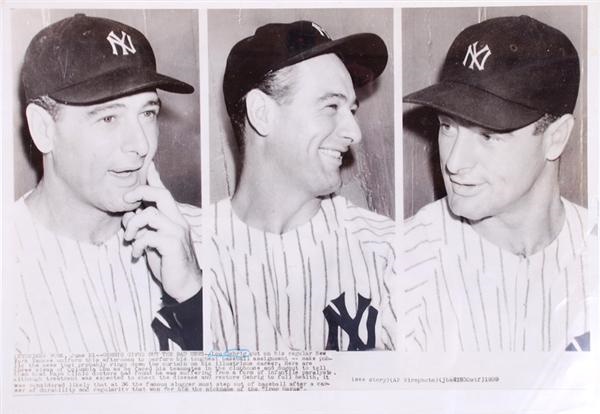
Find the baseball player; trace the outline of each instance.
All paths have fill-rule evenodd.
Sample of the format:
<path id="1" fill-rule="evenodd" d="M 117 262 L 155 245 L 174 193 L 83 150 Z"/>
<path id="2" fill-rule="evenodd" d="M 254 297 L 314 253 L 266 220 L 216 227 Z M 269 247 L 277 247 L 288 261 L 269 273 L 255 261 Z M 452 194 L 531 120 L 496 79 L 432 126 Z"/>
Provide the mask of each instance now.
<path id="1" fill-rule="evenodd" d="M 27 104 L 26 117 L 33 142 L 43 155 L 43 176 L 37 186 L 16 202 L 11 221 L 14 230 L 16 305 L 16 352 L 21 353 L 62 353 L 148 351 L 171 349 L 198 349 L 202 347 L 200 272 L 194 249 L 199 239 L 199 215 L 197 207 L 178 205 L 163 185 L 152 162 L 157 148 L 158 130 L 157 117 L 161 106 L 156 88 L 177 93 L 193 93 L 192 86 L 156 72 L 155 56 L 144 34 L 120 22 L 77 14 L 46 27 L 33 38 L 25 54 L 22 79 Z"/>
<path id="2" fill-rule="evenodd" d="M 233 197 L 212 205 L 206 215 L 207 247 L 213 251 L 204 255 L 211 260 L 204 273 L 211 277 L 211 328 L 214 349 L 281 350 L 347 350 L 394 349 L 396 315 L 390 303 L 395 254 L 393 246 L 396 225 L 389 219 L 358 207 L 342 197 L 331 194 L 341 186 L 340 168 L 344 154 L 361 140 L 361 132 L 354 115 L 358 107 L 354 88 L 372 81 L 384 70 L 387 60 L 386 46 L 378 35 L 365 33 L 332 40 L 321 27 L 311 21 L 299 21 L 287 24 L 266 24 L 233 47 L 228 57 L 223 84 L 226 106 L 244 158 L 240 179 Z"/>
<path id="3" fill-rule="evenodd" d="M 580 73 L 578 54 L 569 39 L 560 31 L 528 16 L 492 18 L 467 28 L 458 35 L 448 50 L 439 83 L 405 96 L 404 101 L 429 106 L 437 111 L 439 123 L 438 141 L 441 166 L 447 196 L 424 207 L 404 224 L 403 288 L 399 296 L 404 316 L 401 348 L 432 351 L 542 351 L 589 350 L 593 287 L 588 268 L 589 255 L 594 241 L 585 209 L 561 197 L 558 182 L 559 162 L 574 124 L 573 111 L 577 99 Z"/>

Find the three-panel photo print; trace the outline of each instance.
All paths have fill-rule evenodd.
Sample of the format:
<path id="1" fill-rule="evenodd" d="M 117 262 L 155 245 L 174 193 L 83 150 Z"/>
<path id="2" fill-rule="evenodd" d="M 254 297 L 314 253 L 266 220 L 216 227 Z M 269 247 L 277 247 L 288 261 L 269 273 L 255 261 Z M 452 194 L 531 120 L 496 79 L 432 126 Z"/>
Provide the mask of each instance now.
<path id="1" fill-rule="evenodd" d="M 3 265 L 2 282 L 2 409 L 7 412 L 298 412 L 515 413 L 594 412 L 598 383 L 598 142 L 600 135 L 600 5 L 593 2 L 539 4 L 519 2 L 375 2 L 301 3 L 189 2 L 26 4 L 9 1 L 2 5 Z"/>

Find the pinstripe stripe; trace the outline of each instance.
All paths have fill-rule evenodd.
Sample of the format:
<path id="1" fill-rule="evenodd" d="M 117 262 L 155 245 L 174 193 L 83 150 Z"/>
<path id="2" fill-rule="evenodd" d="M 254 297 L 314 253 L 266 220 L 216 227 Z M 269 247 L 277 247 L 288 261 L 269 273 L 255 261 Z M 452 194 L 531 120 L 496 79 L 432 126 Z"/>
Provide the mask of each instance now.
<path id="1" fill-rule="evenodd" d="M 388 247 L 393 259 L 396 260 L 396 252 L 395 254 L 394 248 L 390 242 L 386 241 L 366 240 L 360 242 L 364 245 L 384 245 Z"/>
<path id="2" fill-rule="evenodd" d="M 107 293 L 103 278 L 102 277 L 102 271 L 100 262 L 98 262 L 98 275 L 100 275 L 100 282 L 105 301 L 108 306 L 108 312 L 110 319 L 106 318 L 106 315 L 104 315 L 106 319 L 108 327 L 110 337 L 112 344 L 114 350 L 120 350 L 115 340 L 116 334 L 115 327 L 114 318 L 110 304 L 109 298 Z"/>
<path id="3" fill-rule="evenodd" d="M 423 286 L 429 282 L 429 280 L 425 279 L 417 284 L 408 288 L 405 288 L 403 292 L 408 293 L 418 288 Z"/>
<path id="4" fill-rule="evenodd" d="M 306 294 L 307 286 L 307 277 L 304 259 L 304 255 L 302 249 L 301 243 L 298 230 L 295 231 L 297 240 L 297 244 L 301 262 L 302 266 L 303 284 L 304 289 L 303 296 L 303 317 L 304 325 L 303 329 L 304 337 L 305 348 L 306 350 L 307 338 L 307 292 Z"/>
<path id="5" fill-rule="evenodd" d="M 545 279 L 544 275 L 545 259 L 545 249 L 542 253 L 542 262 L 540 275 L 541 281 L 542 295 L 542 317 L 541 326 L 542 352 L 544 349 L 544 344 L 546 343 L 545 336 L 545 323 L 546 317 L 550 318 L 546 314 L 546 296 Z"/>
<path id="6" fill-rule="evenodd" d="M 548 324 L 547 328 L 548 334 L 548 350 L 549 352 L 552 348 L 551 322 L 551 318 L 552 314 L 549 310 L 548 317 Z M 549 288 L 548 291 L 548 308 L 552 310 L 552 305 L 551 288 Z"/>
<path id="7" fill-rule="evenodd" d="M 340 226 L 340 223 L 338 217 L 337 210 L 335 204 L 335 202 L 331 199 L 331 195 L 330 197 L 331 201 L 331 205 L 333 208 L 334 217 L 336 224 L 336 228 Z"/>
<path id="8" fill-rule="evenodd" d="M 512 347 L 513 352 L 516 350 L 517 334 L 518 307 L 518 289 L 519 273 L 519 269 L 514 278 L 513 301 L 514 307 L 514 311 L 513 330 Z M 519 265 L 522 261 L 521 257 L 519 259 Z"/>
<path id="9" fill-rule="evenodd" d="M 271 254 L 271 258 L 273 265 L 273 277 L 271 281 L 273 288 L 273 295 L 276 305 L 275 311 L 276 317 L 276 327 L 279 333 L 281 330 L 280 322 L 281 318 L 280 311 L 281 309 L 280 302 L 279 276 L 277 272 L 277 268 L 273 248 Z"/>
<path id="10" fill-rule="evenodd" d="M 575 207 L 573 209 L 577 218 L 580 229 L 581 238 L 582 238 L 584 246 L 586 245 L 586 240 L 585 235 L 586 233 L 585 228 L 583 224 L 582 218 L 581 218 L 579 210 Z"/>
<path id="11" fill-rule="evenodd" d="M 124 280 L 126 281 L 130 298 L 130 302 L 135 316 L 138 339 L 140 346 L 141 350 L 141 343 L 143 338 L 141 335 L 140 326 L 139 328 L 140 319 L 136 305 L 129 276 L 130 276 L 124 264 L 122 257 L 122 247 L 123 246 L 119 245 L 119 251 L 118 255 L 123 272 Z"/>
<path id="12" fill-rule="evenodd" d="M 556 249 L 555 253 L 556 265 L 558 271 L 560 271 L 559 253 L 559 246 L 560 238 L 557 238 L 556 241 Z"/>
<path id="13" fill-rule="evenodd" d="M 491 351 L 491 345 L 490 336 L 487 318 L 487 314 L 481 286 L 480 278 L 481 274 L 478 270 L 476 274 L 477 278 L 477 285 L 482 313 L 484 322 L 484 326 L 488 348 L 488 351 L 492 352 Z"/>
<path id="14" fill-rule="evenodd" d="M 229 349 L 229 345 L 228 344 L 224 326 L 223 321 L 223 317 L 222 313 L 221 308 L 220 306 L 216 306 L 217 310 L 219 314 L 219 319 L 218 319 L 220 323 L 221 333 L 224 344 L 225 349 Z M 215 288 L 211 286 L 211 290 L 212 290 L 214 296 L 217 297 L 217 295 L 214 289 Z"/>
<path id="15" fill-rule="evenodd" d="M 432 256 L 432 257 L 425 259 L 414 264 L 404 269 L 405 272 L 407 272 L 410 270 L 411 270 L 416 267 L 426 263 L 433 260 L 436 260 L 436 256 Z"/>
<path id="16" fill-rule="evenodd" d="M 32 222 L 32 224 L 40 250 L 44 259 L 44 261 L 48 261 L 48 257 L 45 251 L 39 232 L 36 222 Z"/>
<path id="17" fill-rule="evenodd" d="M 219 236 L 218 225 L 218 219 L 219 221 L 218 212 L 218 204 L 215 204 L 214 207 L 214 234 L 217 236 Z"/>
<path id="18" fill-rule="evenodd" d="M 314 244 L 316 245 L 317 243 L 315 236 L 314 229 L 313 221 L 311 219 L 310 223 L 310 227 L 312 239 Z"/>
<path id="19" fill-rule="evenodd" d="M 82 342 L 87 353 L 89 353 L 89 349 L 82 331 L 80 322 L 75 309 L 69 289 L 68 289 L 65 276 L 62 270 L 59 270 L 61 275 L 61 280 L 67 296 L 77 327 Z"/>
<path id="20" fill-rule="evenodd" d="M 37 263 L 45 285 L 52 303 L 53 308 L 60 326 L 66 343 L 70 354 L 71 350 L 69 345 L 67 337 L 67 333 L 62 319 L 59 312 L 54 295 L 48 282 L 47 277 L 41 264 L 37 259 Z"/>
<path id="21" fill-rule="evenodd" d="M 406 236 L 414 230 L 418 228 L 424 227 L 425 228 L 429 227 L 432 223 L 430 222 L 428 223 L 418 223 L 415 225 L 404 231 L 404 236 Z"/>
<path id="22" fill-rule="evenodd" d="M 358 244 L 365 267 L 366 272 L 368 280 L 371 280 L 372 275 L 370 274 L 366 256 L 361 242 L 359 240 Z M 381 282 L 377 276 L 377 273 L 374 277 L 377 283 L 379 297 L 383 297 L 382 293 Z M 375 261 L 374 264 L 376 265 Z"/>
<path id="23" fill-rule="evenodd" d="M 257 311 L 256 300 L 253 294 L 252 297 L 254 322 L 255 330 L 254 334 L 255 338 L 255 348 L 258 352 L 260 349 L 259 341 L 258 326 L 258 322 Z M 248 255 L 245 254 L 244 257 L 246 284 L 250 287 L 250 282 L 248 264 Z"/>
<path id="24" fill-rule="evenodd" d="M 146 352 L 146 345 L 145 340 L 146 336 L 145 333 L 144 320 L 143 316 L 141 303 L 139 295 L 139 291 L 137 286 L 136 279 L 130 269 L 131 284 L 132 282 L 134 297 L 135 297 L 135 301 L 138 311 L 136 315 L 139 319 L 139 325 L 141 329 L 141 334 L 140 349 Z"/>
<path id="25" fill-rule="evenodd" d="M 308 348 L 305 349 L 312 349 L 312 333 L 310 328 L 312 324 L 311 325 L 312 305 L 312 297 L 313 297 L 312 293 L 313 287 L 312 274 L 310 262 L 310 258 L 311 257 L 307 258 L 308 284 L 308 324 L 307 328 L 308 334 Z"/>
<path id="26" fill-rule="evenodd" d="M 354 266 L 351 253 L 350 245 L 347 228 L 344 229 L 344 234 L 346 242 L 348 256 L 348 260 L 350 264 L 351 271 L 353 284 L 353 292 L 354 294 L 355 308 L 359 307 L 358 306 L 357 287 L 357 280 L 356 275 L 354 270 Z M 368 278 L 369 292 L 371 292 L 371 281 L 369 276 Z"/>
<path id="27" fill-rule="evenodd" d="M 108 348 L 104 334 L 100 325 L 100 323 L 95 309 L 85 280 L 82 280 L 83 284 L 84 290 L 88 299 L 90 308 L 94 317 L 98 331 L 106 352 L 108 352 Z"/>
<path id="28" fill-rule="evenodd" d="M 250 230 L 248 226 L 246 226 L 247 239 L 248 243 L 248 250 L 250 257 L 252 254 L 252 246 L 251 239 Z"/>
<path id="29" fill-rule="evenodd" d="M 99 296 L 95 287 L 88 264 L 84 256 L 82 251 L 80 242 L 77 242 L 77 245 L 81 260 L 84 266 L 86 273 L 87 277 L 87 281 L 91 286 L 93 294 L 97 304 L 101 311 L 103 320 L 108 322 L 108 319 L 100 301 Z M 87 286 L 84 280 L 83 283 L 85 289 L 88 296 L 90 308 L 91 308 L 103 342 L 103 343 L 108 353 L 108 348 L 100 322 L 97 315 L 95 307 L 87 290 Z"/>
<path id="30" fill-rule="evenodd" d="M 477 329 L 476 330 L 476 325 L 474 316 L 470 297 L 469 292 L 464 275 L 463 269 L 460 257 L 457 257 L 458 263 L 459 271 L 461 278 L 468 307 L 472 323 L 473 332 L 475 340 L 477 351 L 480 351 L 480 347 Z"/>
<path id="31" fill-rule="evenodd" d="M 468 260 L 467 249 L 466 245 L 465 234 L 465 228 L 468 223 L 462 216 L 460 219 L 460 220 L 463 225 L 460 226 L 461 230 L 462 240 L 463 249 L 464 253 L 464 257 L 467 262 Z"/>
<path id="32" fill-rule="evenodd" d="M 426 297 L 422 297 L 422 300 L 424 308 L 424 315 L 428 330 L 431 330 L 431 325 L 429 319 L 429 314 L 427 302 L 425 298 Z"/>
<path id="33" fill-rule="evenodd" d="M 28 291 L 26 287 L 23 275 L 19 274 L 21 284 L 23 291 L 23 297 L 29 311 L 33 326 L 36 337 L 38 341 L 39 350 L 40 353 L 44 353 L 44 351 L 39 331 L 33 310 L 32 309 L 31 302 L 27 293 Z"/>
<path id="34" fill-rule="evenodd" d="M 329 223 L 329 221 L 325 212 L 325 211 L 322 206 L 322 202 L 320 206 L 320 211 L 321 211 L 324 218 L 327 230 L 328 233 L 331 234 L 331 229 Z"/>
<path id="35" fill-rule="evenodd" d="M 324 271 L 325 291 L 324 299 L 323 304 L 323 310 L 326 308 L 329 296 L 328 286 L 329 278 L 327 267 L 327 263 L 326 258 L 324 244 L 321 240 L 321 247 L 323 267 Z M 327 328 L 326 324 L 323 324 L 323 349 L 327 348 L 326 347 L 327 337 Z"/>
<path id="36" fill-rule="evenodd" d="M 121 330 L 122 337 L 125 348 L 126 349 L 128 349 L 127 341 L 121 315 L 121 312 L 117 312 L 117 314 Z M 110 272 L 111 276 L 111 281 L 112 285 L 113 297 L 116 304 L 117 302 L 117 298 L 115 284 L 114 274 L 114 270 L 112 266 L 112 263 L 109 263 Z"/>
<path id="37" fill-rule="evenodd" d="M 419 242 L 412 246 L 404 250 L 405 253 L 409 253 L 413 251 L 419 247 L 424 244 L 430 244 L 435 243 L 440 241 L 442 240 L 438 238 L 436 239 L 428 239 L 419 241 Z"/>
<path id="38" fill-rule="evenodd" d="M 418 320 L 419 324 L 422 330 L 425 344 L 425 348 L 427 349 L 428 345 L 428 335 L 422 320 L 420 316 L 419 315 Z"/>
<path id="39" fill-rule="evenodd" d="M 565 220 L 566 225 L 568 230 L 569 238 L 571 246 L 571 251 L 573 256 L 575 256 L 576 252 L 575 253 L 575 248 L 572 230 L 570 225 L 569 220 Z"/>
<path id="40" fill-rule="evenodd" d="M 440 315 L 443 349 L 445 353 L 447 351 L 446 338 L 446 333 L 444 319 L 444 314 L 441 302 L 441 296 L 439 283 L 439 279 L 437 269 L 434 268 L 434 274 L 436 290 L 436 295 L 438 303 L 438 307 Z"/>
<path id="41" fill-rule="evenodd" d="M 569 345 L 569 322 L 570 302 L 569 297 L 570 293 L 569 290 L 569 276 L 568 271 L 565 267 L 564 273 L 565 281 L 565 298 L 566 296 L 565 305 L 565 311 L 566 315 L 565 320 L 565 348 Z"/>
<path id="42" fill-rule="evenodd" d="M 352 234 L 357 234 L 361 232 L 366 232 L 371 234 L 379 238 L 384 238 L 388 236 L 395 236 L 394 231 L 382 232 L 384 233 L 377 232 L 370 228 L 364 227 L 365 228 L 360 228 L 357 230 L 352 231 Z"/>
<path id="43" fill-rule="evenodd" d="M 267 312 L 267 313 L 270 318 L 270 307 L 269 305 L 268 294 L 266 276 L 265 267 L 263 263 L 262 265 L 262 274 L 263 278 L 264 294 L 266 302 Z M 278 346 L 278 340 L 277 333 L 274 327 L 274 341 L 276 345 L 276 349 Z M 290 331 L 290 335 L 291 337 L 291 333 Z"/>
<path id="44" fill-rule="evenodd" d="M 235 237 L 234 226 L 233 213 L 233 209 L 230 209 L 229 214 L 229 220 L 231 239 L 231 245 L 234 250 L 235 248 Z"/>
<path id="45" fill-rule="evenodd" d="M 235 325 L 239 327 L 239 314 L 237 294 L 237 281 L 234 262 L 230 259 L 231 268 L 233 297 L 234 311 L 234 315 Z M 239 329 L 236 329 L 235 333 L 236 349 L 239 349 L 240 347 Z"/>
<path id="46" fill-rule="evenodd" d="M 382 296 L 380 290 L 380 296 L 381 298 L 386 297 L 391 298 L 392 296 L 391 291 L 388 285 L 387 286 L 386 278 L 379 275 L 378 268 L 376 261 L 376 257 L 374 251 L 372 254 L 375 277 L 377 281 L 381 280 L 385 291 L 386 291 L 386 296 Z M 395 321 L 399 321 L 396 314 L 393 308 L 394 307 L 390 305 L 390 311 Z M 381 289 L 381 287 L 378 288 Z"/>
<path id="47" fill-rule="evenodd" d="M 447 246 L 448 242 L 447 227 L 446 222 L 445 211 L 447 206 L 446 205 L 447 200 L 445 201 L 440 203 L 441 211 L 440 210 L 443 227 L 444 242 Z"/>
<path id="48" fill-rule="evenodd" d="M 501 317 L 502 311 L 501 313 L 500 297 L 500 293 L 498 287 L 496 287 L 496 301 L 497 305 L 498 325 L 499 339 L 500 351 L 504 350 L 503 341 L 503 337 L 502 322 Z"/>
<path id="49" fill-rule="evenodd" d="M 580 267 L 581 282 L 582 292 L 583 305 L 584 319 L 584 331 L 587 332 L 589 331 L 589 325 L 587 299 L 586 279 L 585 276 L 583 259 L 580 255 L 579 259 Z"/>
<path id="50" fill-rule="evenodd" d="M 484 273 L 486 272 L 485 255 L 483 246 L 483 242 L 481 237 L 478 237 L 479 241 L 480 248 L 480 252 L 482 263 L 482 272 Z"/>
<path id="51" fill-rule="evenodd" d="M 67 265 L 66 257 L 63 250 L 62 245 L 62 244 L 59 239 L 55 234 L 54 236 L 55 240 L 62 258 L 64 266 L 66 267 Z"/>
<path id="52" fill-rule="evenodd" d="M 286 286 L 286 296 L 287 310 L 286 314 L 287 320 L 287 330 L 291 337 L 291 314 L 290 297 L 289 292 L 287 288 L 289 285 L 289 273 L 288 268 L 287 255 L 285 249 L 281 252 L 283 253 L 284 271 Z"/>
<path id="53" fill-rule="evenodd" d="M 498 248 L 500 268 L 501 270 L 501 277 L 503 293 L 504 304 L 507 320 L 507 322 L 510 326 L 510 315 L 509 311 L 508 298 L 506 284 L 506 278 L 505 274 L 502 250 Z M 508 328 L 509 338 L 509 346 L 514 343 L 511 335 L 510 328 Z"/>
<path id="54" fill-rule="evenodd" d="M 524 312 L 524 320 L 525 322 L 523 328 L 523 335 L 522 350 L 525 351 L 526 349 L 526 342 L 527 326 L 526 319 L 527 321 L 528 307 L 528 301 L 529 295 L 530 283 L 529 278 L 527 281 L 525 297 Z"/>
<path id="55" fill-rule="evenodd" d="M 451 296 L 447 280 L 443 262 L 442 258 L 441 249 L 438 252 L 439 263 L 443 281 L 445 286 L 446 292 L 451 308 L 453 314 L 456 322 L 457 328 L 457 332 L 459 339 L 461 349 L 464 353 L 464 345 L 458 315 Z"/>
<path id="56" fill-rule="evenodd" d="M 419 303 L 411 307 L 405 311 L 405 316 L 409 315 L 409 314 L 418 309 L 419 309 L 423 306 L 422 303 Z"/>

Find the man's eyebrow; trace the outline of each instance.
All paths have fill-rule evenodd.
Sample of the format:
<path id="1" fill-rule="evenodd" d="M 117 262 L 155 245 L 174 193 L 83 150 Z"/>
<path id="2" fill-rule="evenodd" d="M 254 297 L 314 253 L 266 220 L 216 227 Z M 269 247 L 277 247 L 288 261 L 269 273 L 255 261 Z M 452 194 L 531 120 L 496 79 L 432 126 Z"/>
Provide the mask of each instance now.
<path id="1" fill-rule="evenodd" d="M 86 114 L 88 117 L 92 117 L 98 114 L 107 110 L 113 109 L 124 108 L 125 106 L 124 104 L 120 103 L 106 103 L 108 104 L 103 104 L 95 106 L 93 109 L 89 110 Z"/>
<path id="2" fill-rule="evenodd" d="M 319 103 L 325 101 L 329 99 L 335 98 L 347 101 L 348 99 L 346 95 L 342 93 L 335 93 L 331 92 L 333 93 L 327 93 L 319 97 L 318 101 Z M 357 98 L 356 97 L 352 103 L 352 105 L 356 105 L 357 109 L 359 106 L 359 102 Z"/>
<path id="3" fill-rule="evenodd" d="M 114 102 L 113 103 L 101 104 L 96 106 L 85 114 L 89 117 L 93 117 L 97 115 L 102 112 L 113 109 L 119 109 L 127 107 L 124 103 Z M 145 108 L 149 106 L 156 106 L 160 109 L 162 105 L 160 98 L 155 99 L 151 99 L 146 102 L 143 106 Z"/>

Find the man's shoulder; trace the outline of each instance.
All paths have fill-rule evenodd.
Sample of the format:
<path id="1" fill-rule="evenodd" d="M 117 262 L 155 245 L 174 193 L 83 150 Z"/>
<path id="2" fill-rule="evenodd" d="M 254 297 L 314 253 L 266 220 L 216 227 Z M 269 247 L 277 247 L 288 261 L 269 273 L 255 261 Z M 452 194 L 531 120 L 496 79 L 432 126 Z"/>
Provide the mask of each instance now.
<path id="1" fill-rule="evenodd" d="M 336 209 L 342 212 L 344 227 L 352 234 L 357 237 L 367 239 L 380 239 L 393 243 L 396 233 L 396 225 L 394 221 L 388 217 L 356 205 L 342 196 L 334 196 L 330 201 Z"/>
<path id="2" fill-rule="evenodd" d="M 412 240 L 429 239 L 433 241 L 438 239 L 444 237 L 444 233 L 448 231 L 449 224 L 454 220 L 453 216 L 449 213 L 445 197 L 432 202 L 424 206 L 414 215 L 407 219 L 403 223 L 403 233 L 405 240 Z"/>

